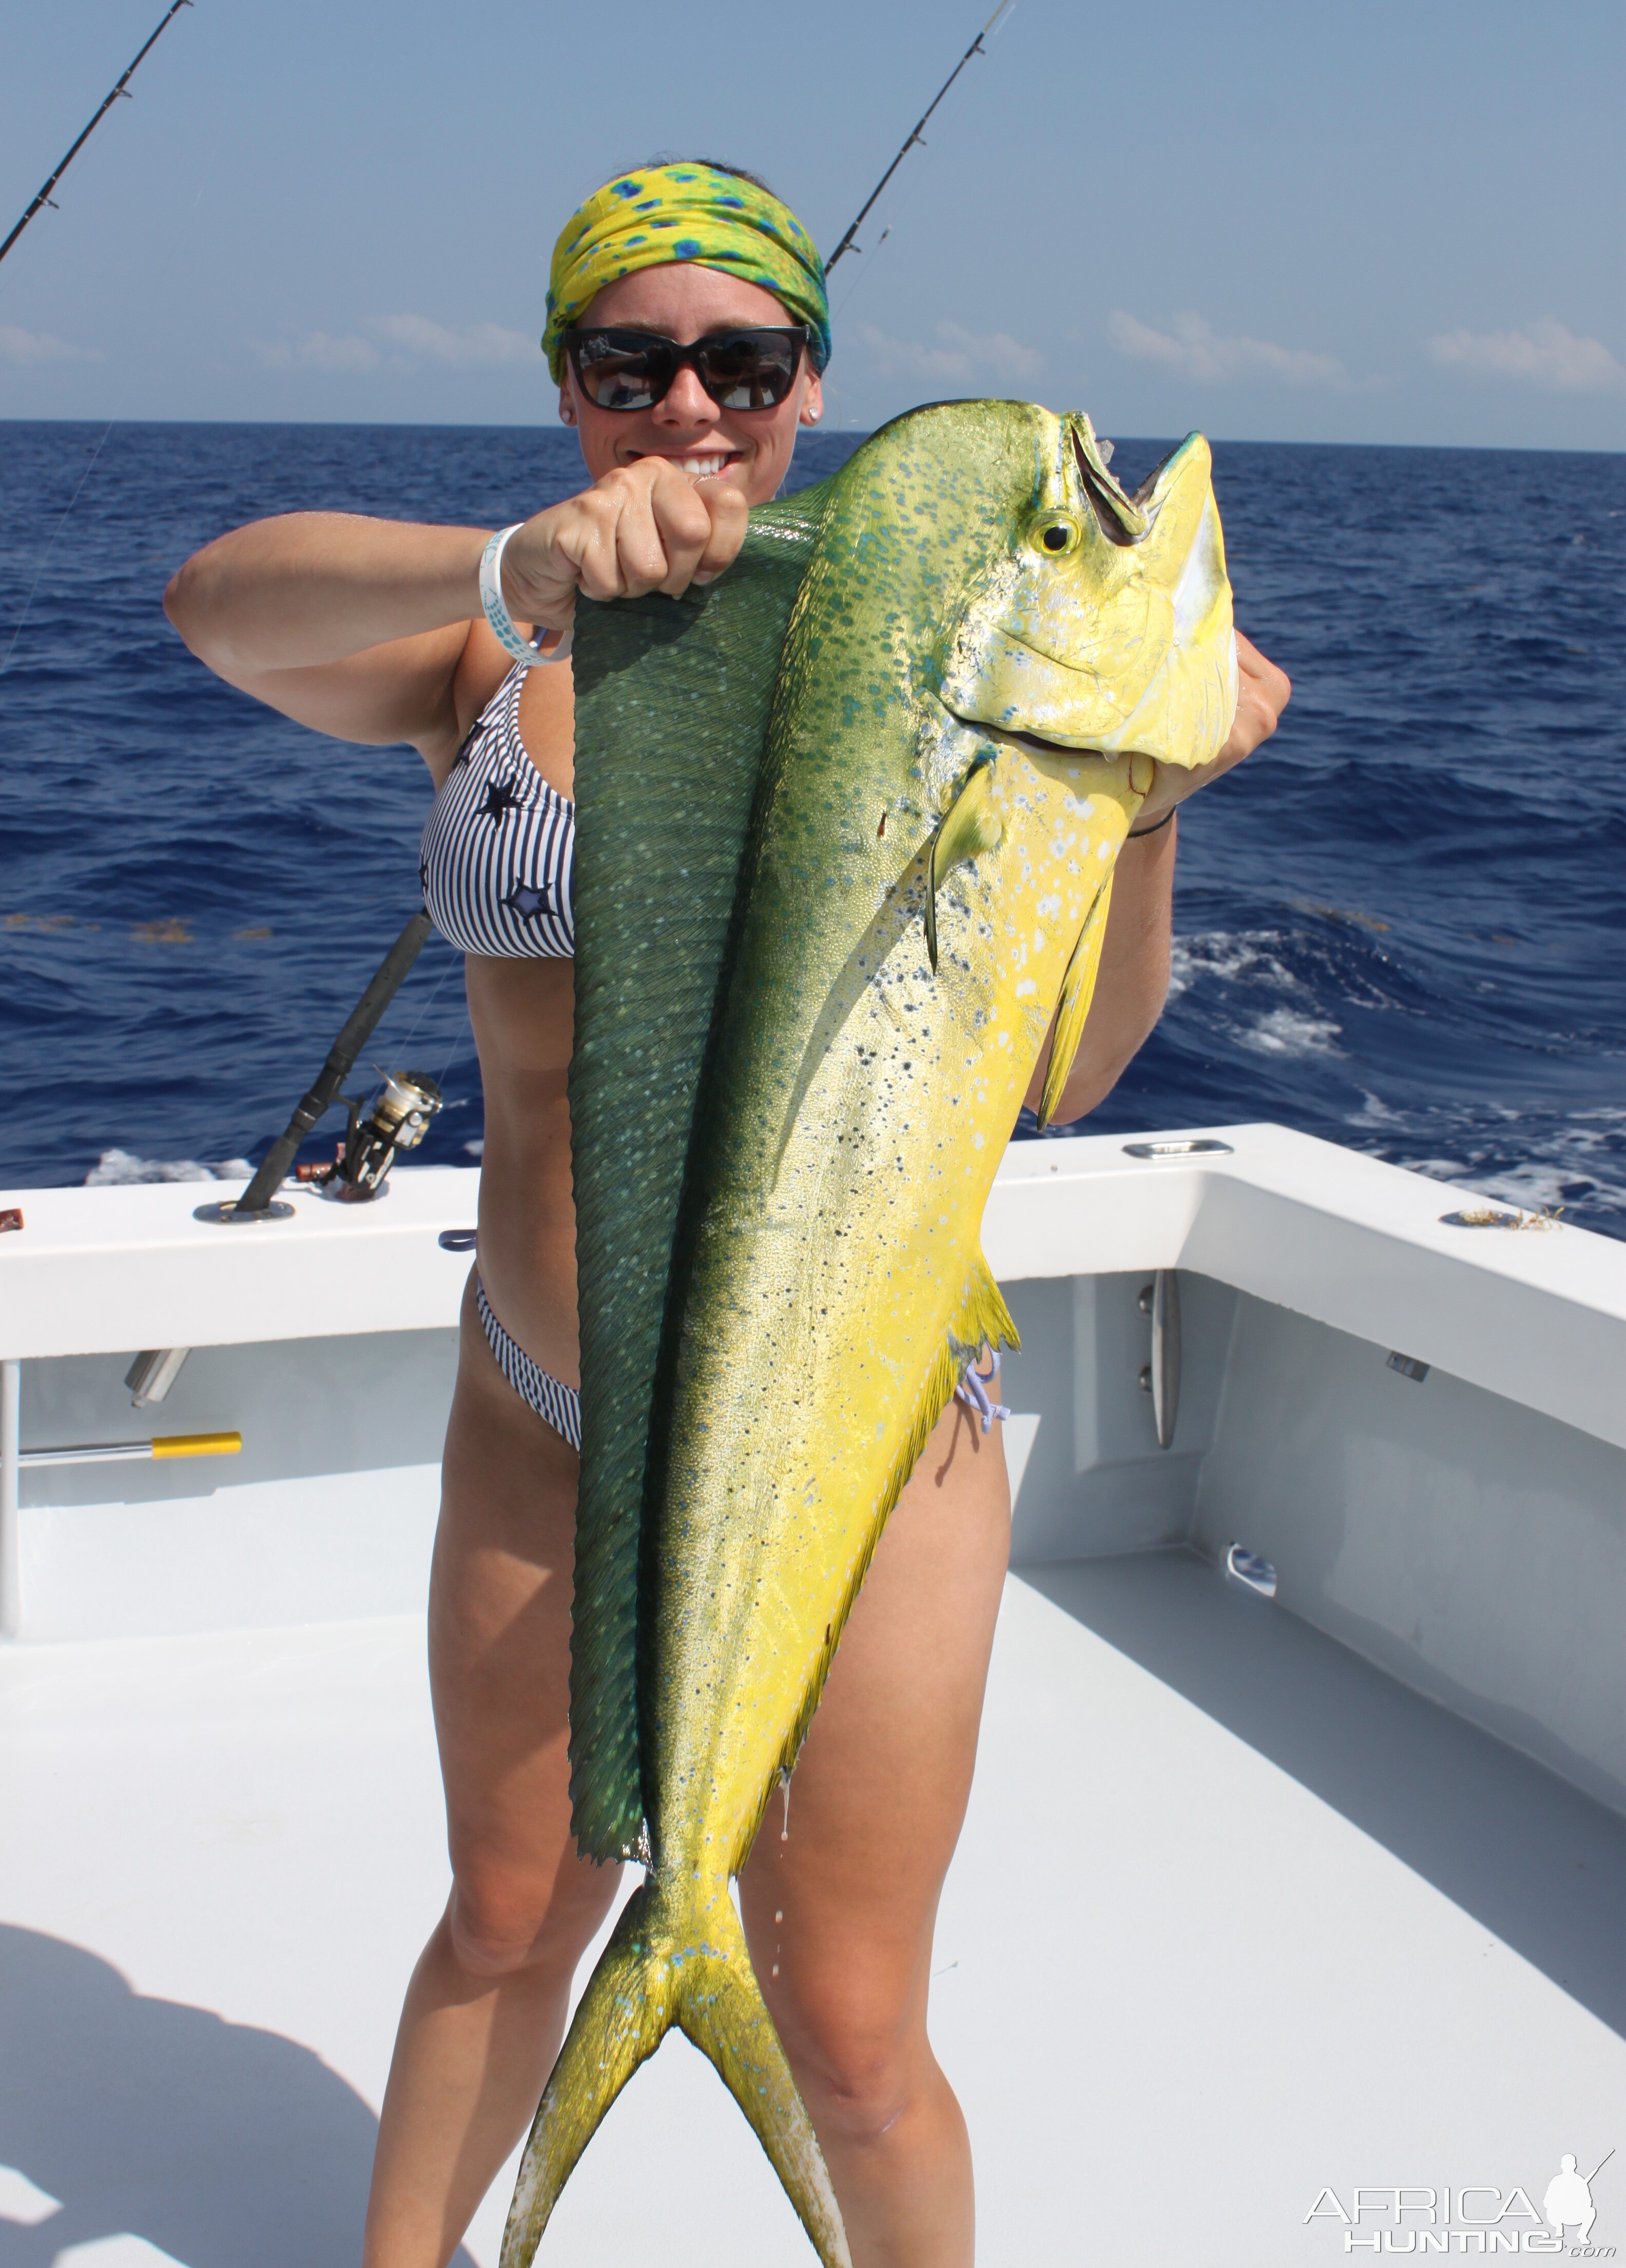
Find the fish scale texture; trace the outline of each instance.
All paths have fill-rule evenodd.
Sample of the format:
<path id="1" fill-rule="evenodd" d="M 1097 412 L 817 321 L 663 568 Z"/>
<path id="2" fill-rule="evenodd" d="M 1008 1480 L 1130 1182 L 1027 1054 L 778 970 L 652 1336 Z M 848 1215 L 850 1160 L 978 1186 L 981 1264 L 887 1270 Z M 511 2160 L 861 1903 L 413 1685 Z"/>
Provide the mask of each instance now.
<path id="1" fill-rule="evenodd" d="M 637 1572 L 650 1413 L 691 1134 L 787 623 L 812 547 L 822 490 L 755 512 L 738 571 L 676 602 L 664 596 L 580 608 L 576 635 L 576 1037 L 569 1082 L 577 1229 L 584 1447 L 575 1557 L 570 1756 L 574 1829 L 580 1848 L 601 1859 L 638 1850 L 643 1818 L 636 1707 Z"/>

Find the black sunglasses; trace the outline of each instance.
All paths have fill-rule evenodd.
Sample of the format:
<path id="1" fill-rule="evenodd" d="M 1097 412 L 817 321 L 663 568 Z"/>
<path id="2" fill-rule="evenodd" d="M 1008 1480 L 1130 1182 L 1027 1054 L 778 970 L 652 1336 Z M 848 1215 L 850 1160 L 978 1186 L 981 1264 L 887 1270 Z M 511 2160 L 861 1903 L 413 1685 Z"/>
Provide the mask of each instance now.
<path id="1" fill-rule="evenodd" d="M 717 330 L 685 346 L 659 334 L 625 328 L 566 328 L 560 342 L 581 391 L 597 409 L 632 412 L 650 409 L 667 394 L 682 368 L 692 369 L 711 401 L 727 410 L 759 410 L 778 406 L 789 395 L 813 334 L 807 326 Z"/>

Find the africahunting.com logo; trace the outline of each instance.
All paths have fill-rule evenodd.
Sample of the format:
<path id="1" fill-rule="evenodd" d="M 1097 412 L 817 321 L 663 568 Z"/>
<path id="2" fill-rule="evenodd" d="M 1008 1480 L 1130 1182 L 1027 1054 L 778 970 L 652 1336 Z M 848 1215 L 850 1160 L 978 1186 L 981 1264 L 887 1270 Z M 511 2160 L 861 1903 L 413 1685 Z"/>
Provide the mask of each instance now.
<path id="1" fill-rule="evenodd" d="M 1527 2186 L 1359 2186 L 1343 2191 L 1323 2187 L 1304 2219 L 1306 2226 L 1319 2226 L 1341 2236 L 1343 2254 L 1401 2257 L 1534 2255 L 1588 2260 L 1615 2259 L 1615 2244 L 1600 2241 L 1593 2186 L 1615 2154 L 1612 2148 L 1586 2176 L 1578 2172 L 1576 2156 L 1567 2154 L 1541 2193 L 1539 2210 Z"/>

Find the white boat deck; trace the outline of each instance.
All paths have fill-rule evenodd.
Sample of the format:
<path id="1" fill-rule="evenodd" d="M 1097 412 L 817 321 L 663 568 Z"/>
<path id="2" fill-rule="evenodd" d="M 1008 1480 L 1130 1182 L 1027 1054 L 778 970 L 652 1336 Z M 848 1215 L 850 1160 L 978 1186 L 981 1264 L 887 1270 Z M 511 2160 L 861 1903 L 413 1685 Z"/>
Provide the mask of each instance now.
<path id="1" fill-rule="evenodd" d="M 932 2029 L 975 2139 L 983 2268 L 1093 2260 L 1280 2268 L 1347 2257 L 1340 2222 L 1307 2217 L 1323 2190 L 1477 2183 L 1540 2198 L 1567 2149 L 1590 2168 L 1620 2136 L 1626 2095 L 1626 1821 L 1184 1552 L 1033 1569 L 1008 1586 L 971 1815 L 939 1924 Z M 0 2267 L 351 2268 L 400 1992 L 447 1886 L 419 1620 L 403 1617 L 311 1628 L 64 1645 L 0 1653 Z M 705 2064 L 675 2036 L 617 2105 L 567 2191 L 541 2257 L 589 2268 L 656 2255 L 669 2268 L 802 2268 L 810 2256 L 750 2135 Z M 1626 2239 L 1626 2174 L 1616 2161 L 1598 2181 L 1596 2244 Z M 495 2265 L 508 2183 L 504 2177 L 459 2257 Z"/>
<path id="2" fill-rule="evenodd" d="M 1066 2268 L 1096 2260 L 1212 2268 L 1294 2268 L 1375 2253 L 1552 2251 L 1536 2213 L 1565 2153 L 1598 2176 L 1592 2258 L 1626 2250 L 1626 1250 L 1583 1231 L 1467 1232 L 1440 1218 L 1460 1194 L 1276 1127 L 1232 1127 L 1148 1150 L 1112 1138 L 1018 1145 L 1001 1165 L 984 1235 L 1025 1338 L 1005 1371 L 1016 1535 L 971 1814 L 939 1919 L 932 2029 L 971 2122 L 979 2171 L 981 2268 Z M 437 1241 L 475 1218 L 475 1173 L 401 1170 L 385 1205 L 336 1208 L 302 1190 L 279 1227 L 208 1227 L 186 1187 L 0 1192 L 26 1221 L 0 1246 L 0 2268 L 354 2268 L 379 2104 L 403 1986 L 448 1887 L 420 1616 L 466 1255 Z M 618 2103 L 569 2185 L 540 2258 L 575 2268 L 803 2268 L 811 2257 L 750 2132 L 709 2069 L 675 2036 Z M 241 1456 L 175 1463 L 37 1463 L 44 1448 L 224 1429 L 241 1432 Z M 1164 1448 L 1151 1394 L 1156 1270 L 1183 1286 L 1183 1382 Z M 134 1414 L 122 1374 L 137 1348 L 196 1348 L 164 1408 Z M 494 2186 L 459 2262 L 495 2268 L 511 2174 Z M 1216 1571 L 1234 1543 L 1275 1569 L 1274 1604 Z"/>

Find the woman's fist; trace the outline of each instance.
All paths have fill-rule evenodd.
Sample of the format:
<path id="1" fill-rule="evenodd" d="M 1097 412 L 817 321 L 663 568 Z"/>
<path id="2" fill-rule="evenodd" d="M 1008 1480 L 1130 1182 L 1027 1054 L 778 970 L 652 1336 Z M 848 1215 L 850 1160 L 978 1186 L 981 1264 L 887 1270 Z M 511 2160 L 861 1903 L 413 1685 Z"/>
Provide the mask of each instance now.
<path id="1" fill-rule="evenodd" d="M 676 597 L 693 583 L 708 584 L 735 558 L 746 531 L 748 504 L 739 489 L 716 479 L 695 480 L 665 458 L 648 456 L 610 472 L 588 490 L 531 518 L 510 539 L 502 560 L 503 595 L 514 618 L 562 630 L 573 618 L 578 592 L 599 601 L 661 591 Z"/>

